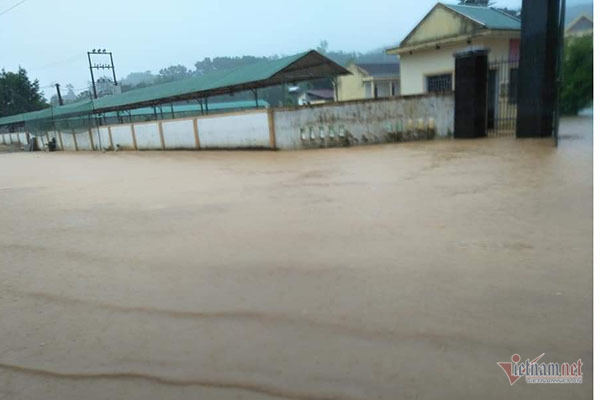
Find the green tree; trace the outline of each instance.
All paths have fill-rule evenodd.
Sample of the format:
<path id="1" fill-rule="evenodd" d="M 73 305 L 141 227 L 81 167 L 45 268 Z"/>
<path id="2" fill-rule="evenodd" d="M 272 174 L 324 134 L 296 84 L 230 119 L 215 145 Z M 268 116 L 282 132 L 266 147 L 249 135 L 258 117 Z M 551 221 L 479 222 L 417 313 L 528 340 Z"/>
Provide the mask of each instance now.
<path id="1" fill-rule="evenodd" d="M 593 99 L 593 39 L 591 35 L 580 37 L 576 37 L 568 39 L 565 44 L 565 55 L 563 63 L 563 78 L 560 93 L 560 109 L 563 114 L 574 115 L 580 110 L 590 105 Z"/>
<path id="2" fill-rule="evenodd" d="M 175 81 L 179 80 L 184 79 L 191 76 L 191 72 L 185 66 L 181 65 L 174 65 L 176 66 L 171 66 L 167 68 L 164 68 L 159 71 L 159 75 L 157 79 L 157 83 L 162 83 Z"/>
<path id="3" fill-rule="evenodd" d="M 485 7 L 489 6 L 491 2 L 488 0 L 459 0 L 459 4 L 464 5 L 481 6 Z"/>
<path id="4" fill-rule="evenodd" d="M 12 115 L 32 111 L 36 111 L 47 107 L 48 106 L 40 90 L 38 80 L 31 81 L 28 77 L 25 69 L 19 68 L 18 72 L 6 72 L 3 68 L 0 73 L 0 117 Z"/>

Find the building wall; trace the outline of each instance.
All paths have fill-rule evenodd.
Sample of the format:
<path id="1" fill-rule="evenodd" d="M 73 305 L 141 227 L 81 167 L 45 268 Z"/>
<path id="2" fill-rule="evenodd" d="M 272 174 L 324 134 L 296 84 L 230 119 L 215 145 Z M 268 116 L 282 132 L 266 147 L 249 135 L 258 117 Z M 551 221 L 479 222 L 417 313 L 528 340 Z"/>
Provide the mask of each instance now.
<path id="1" fill-rule="evenodd" d="M 466 49 L 470 46 L 466 43 L 462 45 L 443 46 L 439 49 L 429 49 L 408 54 L 403 54 L 400 58 L 401 65 L 400 72 L 400 77 L 401 95 L 407 95 L 422 94 L 426 92 L 426 76 L 448 73 L 452 73 L 453 79 L 453 89 L 454 87 L 454 53 L 460 50 Z M 508 59 L 510 50 L 510 38 L 477 38 L 472 41 L 472 46 L 483 46 L 490 49 L 489 60 L 500 59 Z"/>
<path id="2" fill-rule="evenodd" d="M 338 101 L 345 101 L 363 99 L 365 98 L 365 92 L 363 80 L 365 79 L 364 73 L 360 72 L 357 66 L 352 64 L 346 68 L 353 74 L 338 77 L 336 80 L 337 84 L 337 91 Z"/>
<path id="3" fill-rule="evenodd" d="M 400 84 L 399 77 L 395 78 L 374 78 L 366 75 L 358 69 L 356 65 L 352 64 L 346 68 L 353 74 L 344 76 L 338 77 L 336 81 L 338 86 L 337 91 L 338 101 L 348 101 L 374 98 L 374 85 L 378 86 L 378 97 L 391 97 L 392 93 L 390 84 L 394 81 L 396 90 L 395 95 L 400 95 L 399 88 Z"/>
<path id="4" fill-rule="evenodd" d="M 418 27 L 410 36 L 406 41 L 405 45 L 415 45 L 421 43 L 426 42 L 473 33 L 474 31 L 478 29 L 478 25 L 438 4 L 431 12 L 428 17 L 423 20 Z"/>
<path id="5" fill-rule="evenodd" d="M 452 94 L 436 94 L 430 95 L 336 103 L 310 108 L 274 109 L 274 130 L 276 134 L 277 148 L 286 150 L 331 147 L 425 139 L 436 136 L 445 137 L 453 134 L 454 118 L 454 98 Z"/>
<path id="6" fill-rule="evenodd" d="M 382 98 L 387 97 L 396 96 L 400 94 L 399 91 L 400 82 L 399 77 L 394 79 L 380 79 L 374 80 L 374 83 L 377 87 L 378 98 Z M 395 89 L 395 93 L 392 95 L 392 84 L 394 84 Z M 368 97 L 371 98 L 374 96 L 374 90 L 372 96 Z"/>

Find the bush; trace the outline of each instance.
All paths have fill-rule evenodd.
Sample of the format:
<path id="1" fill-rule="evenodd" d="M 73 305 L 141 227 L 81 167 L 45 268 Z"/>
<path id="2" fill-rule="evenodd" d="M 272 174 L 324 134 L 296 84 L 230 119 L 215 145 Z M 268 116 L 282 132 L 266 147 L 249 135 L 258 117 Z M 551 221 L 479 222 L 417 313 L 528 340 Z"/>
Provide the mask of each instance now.
<path id="1" fill-rule="evenodd" d="M 565 54 L 563 64 L 563 75 L 562 84 L 560 90 L 560 107 L 561 113 L 569 115 L 577 114 L 578 111 L 590 105 L 593 99 L 593 40 L 592 35 L 588 35 L 581 37 L 575 37 L 566 39 L 565 44 Z"/>

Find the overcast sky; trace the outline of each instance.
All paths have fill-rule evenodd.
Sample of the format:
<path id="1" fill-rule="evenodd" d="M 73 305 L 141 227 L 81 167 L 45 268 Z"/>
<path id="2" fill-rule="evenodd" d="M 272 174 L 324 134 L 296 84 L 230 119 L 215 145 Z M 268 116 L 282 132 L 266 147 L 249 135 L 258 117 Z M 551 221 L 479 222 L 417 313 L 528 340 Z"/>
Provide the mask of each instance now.
<path id="1" fill-rule="evenodd" d="M 431 8 L 436 0 L 303 0 L 299 1 L 279 0 L 173 0 L 169 1 L 131 0 L 26 0 L 0 17 L 0 39 L 3 47 L 0 51 L 0 67 L 13 71 L 20 65 L 28 70 L 30 77 L 39 79 L 41 87 L 45 87 L 57 82 L 64 86 L 71 82 L 77 90 L 85 88 L 89 79 L 86 51 L 96 48 L 105 48 L 114 52 L 118 78 L 122 78 L 131 72 L 150 70 L 156 72 L 162 67 L 179 64 L 192 68 L 195 62 L 205 57 L 255 55 L 293 54 L 317 47 L 321 40 L 327 40 L 331 50 L 359 51 L 364 52 L 399 42 Z M 496 6 L 519 7 L 521 0 L 496 0 Z M 0 13 L 17 4 L 20 0 L 0 0 Z M 578 4 L 586 0 L 568 0 L 568 4 Z M 50 95 L 54 91 L 44 88 L 45 94 Z"/>

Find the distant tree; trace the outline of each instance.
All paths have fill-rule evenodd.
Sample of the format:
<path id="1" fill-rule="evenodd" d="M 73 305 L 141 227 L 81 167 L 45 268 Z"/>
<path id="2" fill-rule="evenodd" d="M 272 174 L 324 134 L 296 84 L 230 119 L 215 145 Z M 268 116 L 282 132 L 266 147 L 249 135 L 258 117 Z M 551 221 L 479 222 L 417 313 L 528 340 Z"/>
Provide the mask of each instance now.
<path id="1" fill-rule="evenodd" d="M 515 17 L 520 18 L 521 12 L 521 8 L 513 9 L 507 7 L 499 8 L 494 7 L 494 9 L 501 11 L 507 14 L 511 15 Z"/>
<path id="2" fill-rule="evenodd" d="M 329 44 L 327 40 L 321 40 L 318 47 L 317 46 L 317 50 L 319 53 L 326 54 L 328 53 Z"/>
<path id="3" fill-rule="evenodd" d="M 459 0 L 459 4 L 463 5 L 467 5 L 478 6 L 487 7 L 494 3 L 489 0 Z"/>
<path id="4" fill-rule="evenodd" d="M 156 76 L 150 71 L 145 71 L 143 72 L 135 72 L 128 74 L 125 78 L 120 81 L 120 85 L 122 86 L 135 87 L 141 84 L 152 84 L 156 80 Z"/>
<path id="5" fill-rule="evenodd" d="M 16 73 L 6 72 L 3 68 L 0 73 L 0 117 L 7 116 L 32 111 L 36 111 L 47 107 L 48 106 L 39 88 L 39 83 L 37 79 L 32 81 L 28 78 L 26 70 L 20 67 Z"/>
<path id="6" fill-rule="evenodd" d="M 93 98 L 92 93 L 90 90 L 86 90 L 81 92 L 77 95 L 76 101 L 89 100 Z"/>
<path id="7" fill-rule="evenodd" d="M 593 99 L 593 39 L 591 35 L 580 37 L 576 37 L 568 39 L 565 44 L 565 55 L 563 65 L 563 76 L 560 94 L 560 109 L 563 114 L 575 114 L 580 110 L 590 105 Z"/>
<path id="8" fill-rule="evenodd" d="M 164 68 L 159 71 L 159 75 L 157 79 L 157 83 L 164 83 L 184 79 L 191 76 L 192 72 L 186 67 L 182 65 L 174 65 L 176 66 L 171 66 L 167 68 Z"/>
<path id="9" fill-rule="evenodd" d="M 216 57 L 212 59 L 208 57 L 204 58 L 202 61 L 198 61 L 195 65 L 196 71 L 195 69 L 194 75 L 200 76 L 211 72 L 223 70 L 240 67 L 257 63 L 258 62 L 276 59 L 276 56 L 268 57 L 243 56 L 241 57 Z"/>

